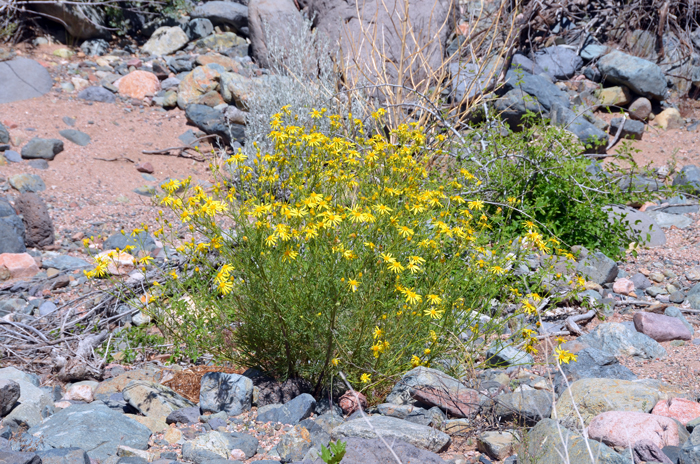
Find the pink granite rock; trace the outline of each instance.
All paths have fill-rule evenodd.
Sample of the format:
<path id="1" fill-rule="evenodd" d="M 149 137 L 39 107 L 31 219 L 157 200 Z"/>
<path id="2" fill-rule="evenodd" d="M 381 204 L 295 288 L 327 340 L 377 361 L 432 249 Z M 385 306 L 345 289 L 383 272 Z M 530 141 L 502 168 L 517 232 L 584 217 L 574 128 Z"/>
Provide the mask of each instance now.
<path id="1" fill-rule="evenodd" d="M 648 336 L 658 342 L 674 340 L 689 340 L 693 337 L 690 332 L 679 319 L 664 315 L 646 312 L 639 312 L 634 314 L 633 320 L 636 330 Z"/>
<path id="2" fill-rule="evenodd" d="M 667 446 L 680 446 L 680 438 L 677 424 L 672 418 L 650 414 L 630 411 L 609 411 L 600 414 L 592 419 L 588 428 L 588 434 L 591 439 L 601 441 L 606 445 L 627 448 L 632 446 L 640 440 L 649 440 L 660 448 Z"/>
<path id="3" fill-rule="evenodd" d="M 635 287 L 634 283 L 630 280 L 625 278 L 620 278 L 615 281 L 613 285 L 613 292 L 624 295 L 628 295 L 634 291 Z"/>
<path id="4" fill-rule="evenodd" d="M 690 400 L 682 398 L 671 398 L 673 399 L 659 401 L 652 410 L 652 414 L 673 418 L 685 425 L 689 422 L 699 417 L 700 417 L 700 404 Z"/>

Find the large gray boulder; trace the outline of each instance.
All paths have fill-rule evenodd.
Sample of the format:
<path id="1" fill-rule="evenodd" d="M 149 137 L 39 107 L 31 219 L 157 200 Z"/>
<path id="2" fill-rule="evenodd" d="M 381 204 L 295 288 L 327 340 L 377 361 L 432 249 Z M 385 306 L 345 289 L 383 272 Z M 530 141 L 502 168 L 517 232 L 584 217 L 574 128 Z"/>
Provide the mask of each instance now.
<path id="1" fill-rule="evenodd" d="M 637 242 L 643 244 L 648 247 L 658 247 L 666 244 L 666 235 L 662 228 L 657 224 L 653 218 L 646 213 L 627 206 L 612 205 L 603 209 L 607 212 L 611 221 L 616 219 L 621 221 L 630 230 L 633 237 Z"/>
<path id="2" fill-rule="evenodd" d="M 151 432 L 146 426 L 111 409 L 103 404 L 95 402 L 88 404 L 76 404 L 55 414 L 43 423 L 29 429 L 28 433 L 43 440 L 47 444 L 56 448 L 64 448 L 77 447 L 88 450 L 88 454 L 92 459 L 103 461 L 112 456 L 116 456 L 118 446 L 122 445 L 141 450 L 148 449 Z"/>
<path id="3" fill-rule="evenodd" d="M 595 347 L 614 356 L 630 356 L 645 359 L 653 359 L 663 357 L 667 355 L 666 350 L 657 342 L 646 335 L 632 330 L 627 326 L 620 323 L 611 322 L 598 325 L 593 331 L 580 337 L 578 341 L 589 346 Z"/>
<path id="4" fill-rule="evenodd" d="M 41 459 L 42 464 L 90 464 L 90 457 L 82 448 L 66 448 L 50 449 L 36 452 Z"/>
<path id="5" fill-rule="evenodd" d="M 529 425 L 534 425 L 542 419 L 549 417 L 552 411 L 552 404 L 553 400 L 552 393 L 541 390 L 526 390 L 517 392 L 503 394 L 498 396 L 487 404 L 492 410 L 496 417 L 504 421 L 515 421 Z"/>
<path id="6" fill-rule="evenodd" d="M 518 89 L 536 98 L 537 102 L 545 109 L 549 111 L 557 103 L 567 108 L 570 106 L 569 98 L 566 93 L 561 90 L 555 85 L 540 75 L 533 75 L 526 72 L 518 72 L 511 69 L 507 73 L 503 89 L 507 91 Z"/>
<path id="7" fill-rule="evenodd" d="M 19 397 L 17 401 L 17 405 L 4 417 L 2 423 L 13 428 L 17 426 L 33 426 L 41 423 L 43 419 L 54 413 L 55 408 L 51 397 L 37 386 L 36 379 L 12 367 L 0 369 L 0 379 L 15 381 L 19 386 Z"/>
<path id="8" fill-rule="evenodd" d="M 700 283 L 694 285 L 686 295 L 686 301 L 690 306 L 691 308 L 696 309 L 700 309 Z"/>
<path id="9" fill-rule="evenodd" d="M 29 99 L 41 96 L 50 91 L 53 85 L 53 81 L 48 71 L 36 61 L 22 57 L 17 57 L 8 61 L 0 61 L 0 100 L 0 104 Z"/>
<path id="10" fill-rule="evenodd" d="M 366 78 L 369 82 L 378 83 L 386 80 L 390 84 L 405 84 L 415 88 L 416 84 L 428 78 L 430 73 L 442 65 L 447 38 L 452 31 L 450 24 L 453 5 L 452 0 L 408 0 L 404 2 L 367 2 L 363 0 L 302 0 L 298 2 L 302 9 L 306 8 L 307 14 L 314 19 L 314 24 L 320 32 L 326 35 L 333 46 L 339 45 L 343 54 L 342 61 L 351 86 Z M 401 76 L 402 82 L 398 82 L 398 64 L 402 57 L 414 57 L 405 69 L 405 74 Z M 406 38 L 401 36 L 401 25 L 407 10 L 408 16 L 406 23 L 411 25 Z M 381 67 L 385 67 L 386 79 L 379 76 L 384 72 Z M 377 47 L 369 46 L 373 41 Z"/>
<path id="11" fill-rule="evenodd" d="M 196 7 L 189 15 L 193 18 L 206 18 L 214 25 L 224 25 L 232 27 L 236 33 L 244 37 L 248 37 L 249 33 L 248 22 L 249 11 L 247 6 L 232 2 L 222 1 L 217 0 L 207 2 L 202 5 Z"/>
<path id="12" fill-rule="evenodd" d="M 513 89 L 494 102 L 494 108 L 508 124 L 512 131 L 518 131 L 522 129 L 521 125 L 523 124 L 525 115 L 530 112 L 541 117 L 546 116 L 547 112 L 541 104 L 532 96 L 519 89 Z"/>
<path id="13" fill-rule="evenodd" d="M 682 189 L 694 194 L 700 194 L 700 167 L 693 165 L 685 165 L 673 180 L 673 186 L 678 186 Z"/>
<path id="14" fill-rule="evenodd" d="M 203 413 L 206 412 L 216 413 L 224 411 L 229 415 L 234 416 L 238 415 L 250 409 L 252 404 L 253 390 L 253 383 L 249 378 L 236 374 L 229 374 L 221 372 L 211 372 L 204 375 L 201 380 L 200 391 L 200 408 Z"/>
<path id="15" fill-rule="evenodd" d="M 270 67 L 267 58 L 268 50 L 266 40 L 271 36 L 271 32 L 266 28 L 272 28 L 279 45 L 284 45 L 285 38 L 289 36 L 290 32 L 298 30 L 303 27 L 303 17 L 296 7 L 293 0 L 250 0 L 248 4 L 248 17 L 249 37 L 251 42 L 252 54 L 257 64 L 262 67 Z"/>
<path id="16" fill-rule="evenodd" d="M 21 153 L 23 159 L 40 159 L 53 160 L 57 154 L 63 151 L 64 145 L 62 141 L 58 139 L 45 139 L 37 137 L 32 139 L 22 148 Z"/>
<path id="17" fill-rule="evenodd" d="M 615 84 L 625 85 L 637 94 L 646 97 L 657 100 L 663 100 L 666 94 L 667 84 L 666 78 L 660 67 L 653 63 L 644 59 L 629 55 L 616 50 L 607 54 L 600 58 L 597 64 L 598 69 L 606 81 Z"/>
<path id="18" fill-rule="evenodd" d="M 287 403 L 283 405 L 269 405 L 261 407 L 258 411 L 257 421 L 262 422 L 267 422 L 280 423 L 292 425 L 296 425 L 301 421 L 309 417 L 314 410 L 316 403 L 315 399 L 307 393 L 303 393 Z"/>
<path id="19" fill-rule="evenodd" d="M 608 134 L 603 131 L 584 118 L 584 116 L 578 114 L 566 106 L 556 102 L 551 105 L 550 118 L 552 123 L 563 127 L 570 132 L 577 136 L 581 143 L 593 152 L 604 152 L 608 143 Z"/>
<path id="20" fill-rule="evenodd" d="M 105 27 L 105 17 L 102 9 L 98 6 L 83 5 L 79 3 L 46 2 L 32 4 L 31 8 L 42 14 L 42 16 L 54 21 L 62 27 L 73 37 L 78 39 L 105 38 L 111 38 L 111 31 Z"/>
<path id="21" fill-rule="evenodd" d="M 194 403 L 181 396 L 171 389 L 158 383 L 141 380 L 133 380 L 126 385 L 122 392 L 124 398 L 128 403 L 142 414 L 149 417 L 165 422 L 166 418 L 173 412 L 184 408 L 194 406 Z"/>
<path id="22" fill-rule="evenodd" d="M 553 46 L 545 48 L 534 53 L 533 61 L 538 66 L 547 74 L 558 80 L 566 80 L 574 76 L 578 70 L 583 66 L 583 59 L 577 55 L 576 51 L 566 47 L 560 46 Z"/>
<path id="23" fill-rule="evenodd" d="M 336 440 L 355 437 L 371 439 L 376 438 L 378 433 L 387 441 L 400 440 L 420 448 L 435 452 L 439 452 L 448 447 L 451 441 L 449 435 L 432 428 L 392 417 L 374 416 L 349 421 L 333 429 L 331 435 Z"/>
<path id="24" fill-rule="evenodd" d="M 613 282 L 617 276 L 619 271 L 617 263 L 598 251 L 587 256 L 578 263 L 576 270 L 583 275 L 589 280 L 601 285 L 607 283 Z"/>
<path id="25" fill-rule="evenodd" d="M 17 214 L 13 206 L 4 198 L 0 198 L 0 253 L 23 253 L 26 251 L 25 242 L 25 229 L 23 221 Z"/>
<path id="26" fill-rule="evenodd" d="M 350 438 L 346 440 L 346 452 L 342 462 L 344 464 L 383 464 L 396 462 L 391 452 L 380 439 Z M 432 452 L 418 448 L 408 443 L 399 440 L 391 442 L 393 451 L 402 463 L 439 464 L 447 464 L 439 455 Z M 304 460 L 299 464 L 324 464 L 323 460 L 319 458 L 314 461 Z"/>
<path id="27" fill-rule="evenodd" d="M 557 373 L 554 383 L 556 393 L 560 394 L 572 383 L 578 380 L 588 378 L 602 378 L 626 380 L 636 380 L 637 378 L 633 372 L 621 364 L 616 357 L 611 354 L 594 347 L 586 347 L 576 352 L 577 359 L 569 362 L 561 364 L 561 370 L 564 374 Z"/>
<path id="28" fill-rule="evenodd" d="M 142 48 L 142 51 L 151 55 L 158 56 L 171 54 L 185 46 L 188 42 L 189 38 L 185 32 L 178 26 L 170 27 L 165 26 L 159 28 L 153 33 L 151 37 Z"/>
<path id="29" fill-rule="evenodd" d="M 220 136 L 227 144 L 234 140 L 243 141 L 245 138 L 245 127 L 237 124 L 228 124 L 225 118 L 224 113 L 220 111 L 205 105 L 195 104 L 190 104 L 186 109 L 185 113 L 188 121 L 193 124 L 201 130 L 208 134 L 214 134 Z"/>

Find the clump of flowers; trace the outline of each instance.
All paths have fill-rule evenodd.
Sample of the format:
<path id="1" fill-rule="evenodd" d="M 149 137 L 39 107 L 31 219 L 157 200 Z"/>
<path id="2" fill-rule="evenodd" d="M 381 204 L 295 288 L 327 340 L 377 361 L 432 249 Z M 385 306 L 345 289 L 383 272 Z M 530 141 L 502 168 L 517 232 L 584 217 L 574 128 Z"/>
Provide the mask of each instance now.
<path id="1" fill-rule="evenodd" d="M 359 387 L 370 389 L 413 367 L 440 364 L 446 371 L 455 366 L 451 361 L 472 362 L 482 356 L 477 339 L 499 334 L 514 312 L 506 313 L 503 305 L 492 305 L 493 300 L 523 305 L 526 312 L 534 312 L 538 300 L 511 271 L 521 262 L 521 253 L 549 251 L 557 243 L 546 240 L 534 229 L 516 245 L 498 235 L 504 212 L 488 215 L 483 201 L 463 194 L 481 183 L 472 173 L 446 162 L 432 169 L 432 161 L 449 156 L 427 142 L 427 134 L 419 127 L 405 124 L 388 133 L 372 127 L 382 127 L 382 111 L 375 113 L 371 124 L 314 110 L 311 114 L 313 125 L 301 126 L 287 108 L 272 117 L 270 137 L 275 149 L 248 159 L 241 151 L 228 159 L 225 169 L 212 168 L 220 179 L 211 192 L 174 181 L 164 187 L 167 193 L 159 202 L 177 213 L 192 235 L 177 250 L 189 258 L 188 267 L 168 284 L 154 304 L 161 329 L 179 345 L 209 353 L 245 366 L 258 367 L 281 377 L 305 377 L 320 389 L 341 370 Z M 163 227 L 154 233 L 164 239 L 175 236 L 173 224 L 163 220 Z M 321 122 L 332 131 L 320 132 Z M 479 323 L 485 313 L 491 322 Z"/>

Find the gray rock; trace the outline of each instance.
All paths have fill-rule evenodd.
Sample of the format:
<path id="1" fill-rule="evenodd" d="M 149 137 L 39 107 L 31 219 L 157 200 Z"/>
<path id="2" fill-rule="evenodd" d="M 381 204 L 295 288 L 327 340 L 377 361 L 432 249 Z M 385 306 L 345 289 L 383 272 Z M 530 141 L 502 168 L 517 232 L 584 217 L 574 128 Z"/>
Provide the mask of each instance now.
<path id="1" fill-rule="evenodd" d="M 452 78 L 452 99 L 455 104 L 482 94 L 498 76 L 498 70 L 493 67 L 501 63 L 492 61 L 486 64 L 464 63 L 450 63 L 450 71 Z"/>
<path id="2" fill-rule="evenodd" d="M 666 245 L 666 235 L 662 228 L 656 223 L 654 219 L 645 212 L 642 212 L 630 207 L 624 206 L 613 205 L 604 208 L 608 213 L 610 221 L 619 220 L 628 227 L 632 231 L 633 237 L 636 241 L 650 247 L 656 247 Z"/>
<path id="3" fill-rule="evenodd" d="M 9 162 L 12 163 L 20 163 L 22 160 L 20 153 L 17 152 L 13 150 L 8 150 L 4 152 L 5 159 Z"/>
<path id="4" fill-rule="evenodd" d="M 26 192 L 39 192 L 44 191 L 46 187 L 42 179 L 37 175 L 24 173 L 11 176 L 9 180 L 10 185 L 17 190 L 23 193 Z"/>
<path id="5" fill-rule="evenodd" d="M 187 34 L 190 40 L 196 40 L 201 38 L 206 37 L 213 33 L 214 29 L 211 21 L 205 18 L 197 18 L 190 20 L 185 31 Z"/>
<path id="6" fill-rule="evenodd" d="M 463 384 L 454 378 L 436 369 L 419 366 L 407 372 L 402 378 L 393 388 L 386 399 L 386 403 L 390 403 L 394 405 L 406 405 L 414 402 L 411 393 L 412 390 L 428 389 L 443 389 L 451 396 L 458 396 L 459 391 L 468 390 Z"/>
<path id="7" fill-rule="evenodd" d="M 556 394 L 560 394 L 572 383 L 580 379 L 589 378 L 606 378 L 628 380 L 636 380 L 636 375 L 626 367 L 621 364 L 616 357 L 595 347 L 587 347 L 575 353 L 578 359 L 567 364 L 561 363 L 561 369 L 565 375 L 557 374 L 554 382 Z"/>
<path id="8" fill-rule="evenodd" d="M 306 458 L 310 456 L 316 457 L 322 446 L 327 446 L 330 441 L 330 435 L 317 426 L 311 421 L 306 420 L 301 424 L 294 426 L 288 433 L 284 434 L 275 449 L 282 462 L 298 461 Z"/>
<path id="9" fill-rule="evenodd" d="M 677 214 L 671 214 L 658 210 L 649 210 L 647 212 L 650 217 L 652 217 L 659 226 L 663 228 L 670 228 L 674 226 L 680 229 L 684 229 L 688 227 L 693 223 L 692 219 L 686 216 Z"/>
<path id="10" fill-rule="evenodd" d="M 179 85 L 181 81 L 178 78 L 174 77 L 170 77 L 161 82 L 161 88 L 164 90 L 169 90 L 174 89 L 176 90 Z"/>
<path id="11" fill-rule="evenodd" d="M 90 39 L 85 41 L 81 44 L 80 48 L 83 53 L 88 56 L 101 56 L 106 55 L 109 50 L 109 43 L 103 39 L 98 38 L 96 39 Z"/>
<path id="12" fill-rule="evenodd" d="M 0 416 L 5 416 L 10 413 L 10 412 L 16 404 L 20 397 L 20 385 L 15 381 L 7 379 L 0 379 Z"/>
<path id="13" fill-rule="evenodd" d="M 2 82 L 2 86 L 0 86 L 0 104 L 29 99 L 42 96 L 51 90 L 53 83 L 52 79 L 47 69 L 34 60 L 22 57 L 17 57 L 8 61 L 0 61 L 0 82 Z"/>
<path id="14" fill-rule="evenodd" d="M 517 88 L 536 98 L 539 104 L 547 110 L 550 110 L 557 103 L 567 108 L 570 106 L 568 96 L 556 86 L 540 75 L 533 75 L 526 73 L 518 73 L 512 70 L 508 70 L 506 77 L 506 81 L 503 88 L 506 92 Z"/>
<path id="15" fill-rule="evenodd" d="M 694 285 L 686 295 L 686 301 L 690 306 L 691 308 L 696 309 L 700 309 L 700 283 Z"/>
<path id="16" fill-rule="evenodd" d="M 316 403 L 315 399 L 307 393 L 303 393 L 292 400 L 283 405 L 269 405 L 261 407 L 258 411 L 257 420 L 261 422 L 271 422 L 275 423 L 279 422 L 285 424 L 295 425 L 310 416 L 314 410 Z"/>
<path id="17" fill-rule="evenodd" d="M 80 146 L 86 146 L 90 143 L 91 137 L 87 134 L 78 130 L 72 129 L 67 129 L 59 131 L 60 135 L 70 141 Z"/>
<path id="18" fill-rule="evenodd" d="M 673 186 L 678 186 L 682 189 L 694 194 L 700 194 L 700 167 L 693 165 L 685 165 L 673 180 Z"/>
<path id="19" fill-rule="evenodd" d="M 700 206 L 696 204 L 687 205 L 689 203 L 694 203 L 694 201 L 682 194 L 679 194 L 664 201 L 670 205 L 686 205 L 688 206 L 670 206 L 663 209 L 664 212 L 671 214 L 679 214 L 696 213 L 700 210 Z"/>
<path id="20" fill-rule="evenodd" d="M 566 80 L 574 76 L 578 70 L 583 66 L 583 59 L 576 54 L 576 51 L 566 47 L 558 46 L 553 46 L 539 50 L 534 53 L 533 61 L 537 65 L 549 75 L 558 80 Z"/>
<path id="21" fill-rule="evenodd" d="M 202 464 L 206 461 L 224 459 L 228 459 L 230 450 L 235 449 L 231 447 L 232 437 L 227 434 L 219 432 L 210 432 L 199 436 L 194 440 L 185 442 L 182 447 L 182 456 L 184 460 L 193 462 L 197 464 Z"/>
<path id="22" fill-rule="evenodd" d="M 488 365 L 493 367 L 506 366 L 526 366 L 534 364 L 534 358 L 529 354 L 510 345 L 503 346 L 502 344 L 497 342 L 492 345 L 487 351 L 486 356 Z"/>
<path id="23" fill-rule="evenodd" d="M 117 454 L 117 446 L 122 445 L 137 449 L 144 450 L 148 448 L 148 443 L 151 433 L 147 427 L 109 408 L 103 404 L 95 402 L 88 404 L 75 404 L 55 414 L 44 422 L 29 429 L 28 433 L 40 438 L 45 442 L 56 448 L 80 447 L 86 449 L 90 458 L 102 461 Z"/>
<path id="24" fill-rule="evenodd" d="M 113 93 L 101 86 L 93 86 L 85 89 L 79 92 L 77 96 L 82 100 L 98 102 L 107 103 L 114 103 L 116 99 Z"/>
<path id="25" fill-rule="evenodd" d="M 514 72 L 518 72 L 518 70 L 534 75 L 538 75 L 546 72 L 533 61 L 524 55 L 517 53 L 513 55 L 511 63 L 511 68 Z"/>
<path id="26" fill-rule="evenodd" d="M 57 269 L 61 271 L 70 271 L 83 269 L 87 268 L 91 266 L 89 263 L 82 259 L 75 257 L 64 255 L 61 255 L 53 257 L 47 258 L 42 261 L 42 264 L 47 268 L 51 267 Z"/>
<path id="27" fill-rule="evenodd" d="M 245 433 L 231 432 L 229 442 L 229 450 L 238 449 L 244 452 L 246 459 L 249 459 L 257 453 L 259 443 L 258 439 L 251 435 Z"/>
<path id="28" fill-rule="evenodd" d="M 667 84 L 666 78 L 660 67 L 649 61 L 614 50 L 599 59 L 597 66 L 606 81 L 615 84 L 625 85 L 638 94 L 645 97 L 657 100 L 663 100 L 666 94 Z"/>
<path id="29" fill-rule="evenodd" d="M 588 440 L 578 433 L 569 430 L 550 419 L 544 419 L 528 432 L 524 441 L 527 445 L 526 455 L 536 457 L 538 464 L 561 464 L 562 456 L 566 456 L 568 464 L 591 464 L 591 458 L 589 452 L 589 447 L 595 458 L 595 464 L 630 464 L 629 458 L 621 456 L 612 449 L 601 443 L 593 440 Z"/>
<path id="30" fill-rule="evenodd" d="M 207 18 L 214 26 L 221 25 L 231 26 L 236 33 L 245 37 L 248 37 L 248 7 L 233 2 L 219 1 L 209 1 L 195 8 L 189 15 L 193 18 Z"/>
<path id="31" fill-rule="evenodd" d="M 344 464 L 384 464 L 396 462 L 392 453 L 380 439 L 350 438 L 346 440 L 346 452 L 342 462 Z M 399 440 L 391 442 L 393 451 L 398 457 L 402 463 L 439 464 L 448 464 L 440 456 L 430 451 L 425 450 Z M 300 464 L 324 464 L 323 460 L 319 458 L 314 461 L 306 460 Z"/>
<path id="32" fill-rule="evenodd" d="M 58 27 L 65 28 L 66 32 L 74 38 L 81 39 L 87 39 L 99 37 L 110 38 L 111 31 L 105 27 L 107 23 L 103 9 L 96 6 L 47 2 L 32 5 L 32 9 L 43 14 L 43 16 L 55 22 Z"/>
<path id="33" fill-rule="evenodd" d="M 487 402 L 485 406 L 492 408 L 494 415 L 504 421 L 515 421 L 529 425 L 534 425 L 542 419 L 551 416 L 553 398 L 551 393 L 540 390 L 526 390 L 517 392 L 503 394 L 498 396 L 491 402 Z"/>
<path id="34" fill-rule="evenodd" d="M 251 55 L 260 67 L 270 67 L 267 61 L 268 51 L 266 42 L 271 36 L 270 31 L 266 30 L 267 26 L 273 28 L 279 45 L 288 42 L 289 33 L 303 27 L 303 17 L 292 0 L 251 0 L 248 5 L 248 23 L 251 46 Z"/>
<path id="35" fill-rule="evenodd" d="M 8 129 L 1 123 L 0 124 L 0 144 L 9 144 L 10 140 L 10 137 Z"/>
<path id="36" fill-rule="evenodd" d="M 608 142 L 608 135 L 603 131 L 584 118 L 584 115 L 579 115 L 565 105 L 555 102 L 551 105 L 550 115 L 551 123 L 562 126 L 567 130 L 572 133 L 590 150 L 594 152 L 601 152 L 605 150 Z"/>
<path id="37" fill-rule="evenodd" d="M 200 410 L 199 406 L 193 406 L 176 410 L 169 414 L 166 419 L 166 423 L 169 424 L 179 423 L 186 424 L 195 424 L 199 422 Z"/>
<path id="38" fill-rule="evenodd" d="M 134 247 L 129 253 L 136 255 L 140 252 L 144 252 L 149 253 L 156 249 L 156 246 L 154 238 L 146 232 L 143 231 L 135 235 L 118 233 L 113 234 L 104 242 L 103 247 L 104 250 L 109 250 L 118 249 L 123 250 L 128 246 Z"/>
<path id="39" fill-rule="evenodd" d="M 608 47 L 594 42 L 590 42 L 581 49 L 580 54 L 581 58 L 586 61 L 591 61 L 596 59 L 603 55 L 608 51 Z"/>
<path id="40" fill-rule="evenodd" d="M 4 316 L 5 315 L 13 313 L 24 313 L 27 306 L 27 302 L 23 299 L 17 298 L 11 298 L 1 301 L 0 302 L 0 314 Z"/>
<path id="41" fill-rule="evenodd" d="M 332 430 L 331 437 L 336 440 L 355 437 L 368 439 L 377 438 L 377 433 L 390 442 L 394 440 L 400 440 L 420 448 L 435 452 L 439 452 L 449 446 L 451 441 L 449 435 L 431 428 L 395 418 L 383 416 L 371 416 L 366 419 L 362 418 L 348 421 Z"/>
<path id="42" fill-rule="evenodd" d="M 157 56 L 168 55 L 182 48 L 188 43 L 189 39 L 187 35 L 181 28 L 176 26 L 172 27 L 165 26 L 157 29 L 143 46 L 142 51 L 151 55 Z"/>
<path id="43" fill-rule="evenodd" d="M 42 464 L 90 464 L 90 457 L 83 449 L 72 447 L 74 448 L 64 448 L 52 449 L 36 452 L 42 461 Z"/>
<path id="44" fill-rule="evenodd" d="M 3 420 L 3 424 L 13 427 L 18 426 L 33 426 L 42 422 L 44 418 L 50 416 L 54 411 L 53 399 L 38 387 L 38 379 L 28 375 L 12 367 L 0 369 L 0 379 L 11 380 L 19 384 L 20 394 L 18 401 L 20 404 L 13 409 Z"/>
<path id="45" fill-rule="evenodd" d="M 617 276 L 619 271 L 616 263 L 602 253 L 596 252 L 589 255 L 578 263 L 576 270 L 580 273 L 587 277 L 587 279 L 600 285 L 613 282 Z"/>
<path id="46" fill-rule="evenodd" d="M 211 372 L 204 375 L 201 380 L 200 393 L 200 408 L 202 412 L 210 412 L 217 413 L 223 411 L 232 416 L 238 415 L 249 410 L 252 404 L 253 387 L 253 383 L 249 378 L 236 374 L 228 374 L 220 372 Z"/>
<path id="47" fill-rule="evenodd" d="M 632 331 L 627 327 L 619 323 L 603 323 L 598 326 L 591 332 L 578 338 L 580 342 L 592 347 L 595 347 L 614 356 L 631 356 L 646 359 L 653 359 L 667 356 L 666 350 L 660 344 L 644 334 Z"/>
<path id="48" fill-rule="evenodd" d="M 622 138 L 636 140 L 641 140 L 645 130 L 645 125 L 643 122 L 630 119 L 624 119 L 624 125 L 622 124 L 623 120 L 622 118 L 613 118 L 610 123 L 609 133 L 613 136 L 615 136 L 622 125 L 622 130 L 620 136 Z"/>
<path id="49" fill-rule="evenodd" d="M 43 247 L 52 245 L 54 242 L 54 227 L 46 205 L 42 198 L 35 193 L 22 193 L 15 202 L 15 206 L 18 212 L 22 217 L 25 228 L 25 245 L 29 247 Z"/>
<path id="50" fill-rule="evenodd" d="M 41 458 L 36 454 L 32 452 L 20 452 L 4 451 L 0 451 L 0 464 L 42 464 Z"/>
<path id="51" fill-rule="evenodd" d="M 542 115 L 546 113 L 544 107 L 532 96 L 519 89 L 513 89 L 494 102 L 494 108 L 508 124 L 512 131 L 518 131 L 522 129 L 523 120 L 528 111 L 538 115 Z"/>
<path id="52" fill-rule="evenodd" d="M 168 387 L 152 382 L 141 380 L 133 380 L 126 385 L 122 391 L 123 396 L 126 401 L 143 415 L 165 421 L 168 416 L 174 411 L 187 407 L 195 406 L 192 402 L 184 398 Z"/>
<path id="53" fill-rule="evenodd" d="M 6 218 L 0 218 L 0 253 L 23 253 L 27 251 L 24 242 L 23 237 L 18 234 L 14 226 L 10 223 L 2 220 Z"/>
<path id="54" fill-rule="evenodd" d="M 23 159 L 40 159 L 53 160 L 57 154 L 63 151 L 64 147 L 63 142 L 57 139 L 44 139 L 36 137 L 32 139 L 22 148 L 21 153 Z"/>
<path id="55" fill-rule="evenodd" d="M 220 135 L 225 141 L 231 141 L 235 140 L 242 141 L 245 139 L 245 127 L 237 124 L 227 124 L 226 119 L 222 111 L 217 110 L 205 105 L 191 104 L 186 107 L 186 114 L 187 120 L 206 133 Z M 208 4 L 213 3 L 217 2 L 209 2 Z"/>
<path id="56" fill-rule="evenodd" d="M 48 162 L 44 159 L 32 159 L 34 160 L 30 160 L 26 163 L 31 167 L 32 167 L 36 169 L 45 170 L 49 168 Z"/>
<path id="57" fill-rule="evenodd" d="M 652 107 L 651 103 L 648 99 L 644 97 L 637 98 L 629 107 L 628 110 L 630 117 L 639 121 L 643 121 L 648 118 L 652 111 Z"/>

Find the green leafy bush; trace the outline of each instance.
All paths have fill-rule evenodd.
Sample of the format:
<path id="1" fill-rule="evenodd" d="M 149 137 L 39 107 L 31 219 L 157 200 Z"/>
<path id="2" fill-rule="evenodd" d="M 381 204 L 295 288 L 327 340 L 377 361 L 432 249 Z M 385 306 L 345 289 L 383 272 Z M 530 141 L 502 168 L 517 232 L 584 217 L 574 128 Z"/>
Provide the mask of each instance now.
<path id="1" fill-rule="evenodd" d="M 497 130 L 487 126 L 470 134 L 471 140 L 478 140 L 479 145 L 467 152 L 463 146 L 458 148 L 463 165 L 482 180 L 483 184 L 468 194 L 481 194 L 491 211 L 504 207 L 512 208 L 513 213 L 504 225 L 508 230 L 505 235 L 515 236 L 525 233 L 524 220 L 534 221 L 542 226 L 544 231 L 558 238 L 567 246 L 580 245 L 599 250 L 612 258 L 620 257 L 629 244 L 639 240 L 619 218 L 611 219 L 605 209 L 607 205 L 645 202 L 653 196 L 650 192 L 624 192 L 617 184 L 622 173 L 614 167 L 605 166 L 584 155 L 585 149 L 573 135 L 561 127 L 549 125 L 547 121 L 536 124 L 532 115 L 521 131 L 514 132 L 504 127 Z M 623 145 L 621 154 L 630 162 L 628 147 Z M 475 147 L 472 141 L 465 147 Z"/>
<path id="2" fill-rule="evenodd" d="M 286 108 L 272 119 L 273 152 L 259 152 L 251 164 L 241 151 L 227 161 L 239 181 L 235 187 L 222 178 L 211 197 L 198 186 L 177 194 L 182 185 L 171 181 L 161 202 L 176 211 L 194 235 L 177 249 L 189 263 L 181 272 L 171 271 L 171 278 L 151 292 L 149 310 L 166 337 L 193 358 L 202 352 L 249 367 L 258 367 L 281 378 L 303 376 L 320 391 L 342 369 L 353 383 L 369 391 L 414 366 L 437 364 L 449 372 L 483 359 L 484 340 L 501 336 L 508 321 L 522 310 L 534 312 L 543 275 L 558 279 L 548 267 L 526 279 L 513 272 L 527 255 L 559 252 L 556 239 L 545 240 L 531 221 L 523 239 L 509 239 L 510 209 L 496 209 L 489 215 L 478 195 L 463 194 L 481 182 L 468 171 L 456 166 L 434 167 L 433 158 L 444 156 L 438 147 L 427 146 L 425 133 L 418 127 L 402 126 L 388 134 L 356 119 L 344 120 L 313 109 L 310 125 L 297 125 L 298 118 Z M 166 222 L 156 235 L 168 241 L 175 238 L 173 225 Z M 524 332 L 528 349 L 534 349 L 530 332 Z M 380 113 L 375 115 L 376 127 L 383 127 Z M 329 127 L 329 134 L 318 132 L 320 127 Z"/>

